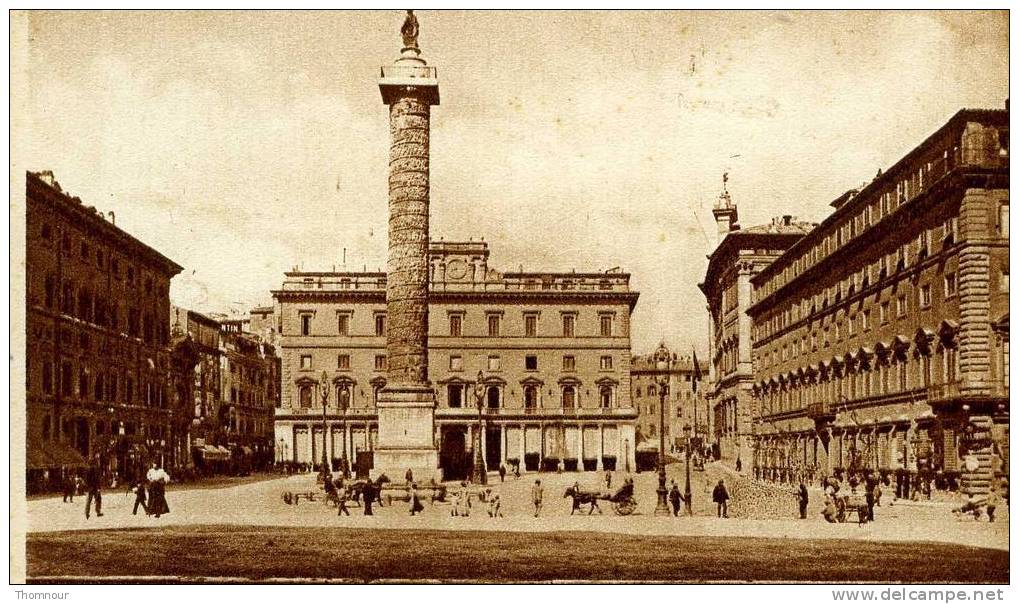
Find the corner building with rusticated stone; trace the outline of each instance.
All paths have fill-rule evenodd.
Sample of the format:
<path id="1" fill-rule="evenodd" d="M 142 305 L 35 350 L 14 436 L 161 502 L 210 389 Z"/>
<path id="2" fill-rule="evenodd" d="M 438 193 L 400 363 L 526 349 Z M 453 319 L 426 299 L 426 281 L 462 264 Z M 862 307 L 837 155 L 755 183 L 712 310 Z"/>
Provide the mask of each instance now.
<path id="1" fill-rule="evenodd" d="M 488 267 L 489 249 L 485 242 L 432 242 L 429 249 L 428 379 L 435 391 L 434 438 L 444 479 L 466 477 L 470 471 L 476 431 L 479 427 L 477 396 L 482 400 L 481 433 L 482 451 L 489 470 L 520 463 L 522 471 L 545 469 L 633 469 L 637 413 L 630 396 L 630 317 L 639 295 L 629 289 L 629 274 L 618 272 L 567 273 L 501 272 Z M 325 404 L 326 455 L 337 468 L 343 459 L 363 470 L 371 463 L 378 444 L 378 400 L 387 382 L 387 274 L 380 272 L 289 272 L 281 289 L 273 292 L 280 313 L 282 364 L 282 402 L 276 413 L 276 444 L 292 461 L 318 464 L 323 456 L 323 405 L 320 380 L 326 379 L 328 392 Z"/>
<path id="2" fill-rule="evenodd" d="M 752 279 L 754 301 L 747 311 L 753 321 L 755 472 L 770 479 L 795 480 L 796 475 L 873 470 L 887 476 L 900 496 L 909 496 L 912 488 L 956 488 L 978 496 L 997 486 L 1008 459 L 1009 117 L 1008 110 L 962 110 L 911 152 L 860 189 L 847 192 L 832 203 L 835 211 Z"/>

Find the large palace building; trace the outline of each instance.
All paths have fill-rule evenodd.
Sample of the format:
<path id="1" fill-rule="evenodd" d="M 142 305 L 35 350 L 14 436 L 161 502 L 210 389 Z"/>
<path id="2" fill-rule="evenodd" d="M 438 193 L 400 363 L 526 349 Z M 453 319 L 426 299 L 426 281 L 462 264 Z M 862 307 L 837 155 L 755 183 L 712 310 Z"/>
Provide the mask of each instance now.
<path id="1" fill-rule="evenodd" d="M 832 203 L 835 212 L 752 278 L 754 299 L 748 311 L 753 323 L 756 466 L 767 474 L 783 476 L 804 468 L 824 472 L 867 469 L 894 472 L 901 477 L 925 473 L 950 488 L 957 479 L 964 492 L 982 493 L 992 486 L 994 465 L 1008 458 L 1008 255 L 1009 115 L 1007 110 L 962 110 L 901 160 L 860 189 L 847 192 Z"/>
<path id="2" fill-rule="evenodd" d="M 710 385 L 707 394 L 711 415 L 709 441 L 724 459 L 743 465 L 751 454 L 754 367 L 752 361 L 752 333 L 750 316 L 746 312 L 751 303 L 751 279 L 817 225 L 799 221 L 790 216 L 782 216 L 767 224 L 743 228 L 738 225 L 738 207 L 724 189 L 714 206 L 713 211 L 718 229 L 719 245 L 710 255 L 704 282 L 699 285 L 706 298 L 709 315 Z"/>
<path id="3" fill-rule="evenodd" d="M 611 271 L 600 273 L 501 273 L 488 267 L 489 249 L 485 242 L 432 242 L 429 251 L 430 268 L 428 378 L 436 390 L 435 438 L 445 479 L 458 478 L 469 473 L 476 432 L 480 428 L 483 454 L 489 469 L 520 463 L 521 470 L 634 467 L 636 411 L 630 397 L 630 317 L 639 295 L 629 289 L 629 274 Z M 381 272 L 294 272 L 287 273 L 282 289 L 273 292 L 277 305 L 282 361 L 282 399 L 275 418 L 277 448 L 291 461 L 314 464 L 325 456 L 340 465 L 343 459 L 362 470 L 369 466 L 377 440 L 377 399 L 386 379 L 386 274 Z"/>
<path id="4" fill-rule="evenodd" d="M 44 472 L 56 480 L 60 467 L 72 467 L 98 455 L 106 471 L 124 476 L 138 470 L 147 458 L 172 463 L 178 442 L 174 418 L 169 341 L 169 282 L 182 268 L 115 225 L 112 213 L 105 215 L 63 192 L 51 173 L 27 174 L 26 300 L 27 304 L 27 466 L 30 489 L 50 487 L 39 482 Z"/>

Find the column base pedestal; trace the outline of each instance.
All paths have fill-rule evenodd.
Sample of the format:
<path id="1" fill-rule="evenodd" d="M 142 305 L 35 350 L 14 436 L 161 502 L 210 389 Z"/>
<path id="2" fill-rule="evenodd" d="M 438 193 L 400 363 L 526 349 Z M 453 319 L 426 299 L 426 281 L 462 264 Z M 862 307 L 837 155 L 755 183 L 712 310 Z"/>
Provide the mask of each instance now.
<path id="1" fill-rule="evenodd" d="M 379 430 L 377 447 L 374 449 L 372 479 L 384 473 L 392 482 L 401 483 L 406 480 L 407 470 L 411 471 L 414 482 L 427 483 L 432 480 L 440 483 L 442 476 L 438 461 L 438 452 L 434 442 L 435 436 L 434 422 L 435 402 L 434 393 L 430 385 L 396 386 L 380 391 L 377 405 Z"/>

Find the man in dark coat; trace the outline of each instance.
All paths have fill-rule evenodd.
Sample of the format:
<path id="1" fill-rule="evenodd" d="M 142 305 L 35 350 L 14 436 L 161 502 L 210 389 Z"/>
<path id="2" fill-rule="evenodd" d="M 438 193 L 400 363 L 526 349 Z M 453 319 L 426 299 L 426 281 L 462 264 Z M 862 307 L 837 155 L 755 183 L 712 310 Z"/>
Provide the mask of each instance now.
<path id="1" fill-rule="evenodd" d="M 724 484 L 724 480 L 720 479 L 714 488 L 712 497 L 714 502 L 717 504 L 717 511 L 718 517 L 724 518 L 728 518 L 727 513 L 727 502 L 730 498 L 727 490 Z"/>
<path id="2" fill-rule="evenodd" d="M 669 499 L 673 509 L 673 515 L 678 516 L 681 506 L 682 498 L 677 484 L 673 482 L 669 495 Z"/>
<path id="3" fill-rule="evenodd" d="M 375 496 L 375 488 L 373 483 L 369 480 L 364 485 L 362 489 L 362 504 L 364 508 L 364 515 L 373 515 L 372 508 L 372 502 Z"/>
<path id="4" fill-rule="evenodd" d="M 137 515 L 137 511 L 140 505 L 144 513 L 145 512 L 148 516 L 148 508 L 146 502 L 146 486 L 144 480 L 140 479 L 135 482 L 133 489 L 136 496 L 133 508 L 132 515 Z"/>
<path id="5" fill-rule="evenodd" d="M 93 500 L 95 502 L 96 517 L 104 516 L 101 511 L 102 503 L 101 487 L 102 483 L 102 473 L 99 466 L 99 459 L 97 455 L 86 471 L 85 480 L 87 492 L 85 515 L 87 520 L 90 516 L 90 511 Z"/>
<path id="6" fill-rule="evenodd" d="M 807 508 L 809 499 L 807 487 L 801 478 L 799 485 L 799 489 L 798 494 L 800 518 L 805 520 L 807 517 Z"/>
<path id="7" fill-rule="evenodd" d="M 72 503 L 76 488 L 76 475 L 71 472 L 67 469 L 63 467 L 62 472 L 62 478 L 63 482 L 62 484 L 63 502 L 65 503 L 69 502 Z"/>

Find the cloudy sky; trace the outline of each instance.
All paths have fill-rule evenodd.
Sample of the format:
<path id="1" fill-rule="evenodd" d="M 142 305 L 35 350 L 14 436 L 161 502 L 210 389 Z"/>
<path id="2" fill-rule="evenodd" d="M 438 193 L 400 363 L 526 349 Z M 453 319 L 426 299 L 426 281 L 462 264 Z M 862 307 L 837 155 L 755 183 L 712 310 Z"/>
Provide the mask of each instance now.
<path id="1" fill-rule="evenodd" d="M 504 270 L 627 270 L 641 297 L 634 315 L 633 351 L 646 353 L 662 338 L 682 348 L 706 349 L 707 318 L 698 284 L 716 240 L 711 210 L 725 172 L 744 227 L 787 213 L 818 221 L 828 214 L 830 201 L 901 157 L 962 107 L 1002 107 L 1008 92 L 1007 13 L 825 12 L 477 13 L 418 11 L 423 56 L 439 70 L 442 104 L 432 110 L 432 237 L 450 239 L 484 238 L 492 247 L 491 267 Z M 397 58 L 402 11 L 375 12 L 30 13 L 22 78 L 26 102 L 12 106 L 23 127 L 14 137 L 15 160 L 26 170 L 52 169 L 65 190 L 117 218 L 118 225 L 186 267 L 170 289 L 174 302 L 205 311 L 241 310 L 270 301 L 286 270 L 339 268 L 346 247 L 346 268 L 374 270 L 386 265 L 388 116 L 377 87 L 378 67 Z"/>

